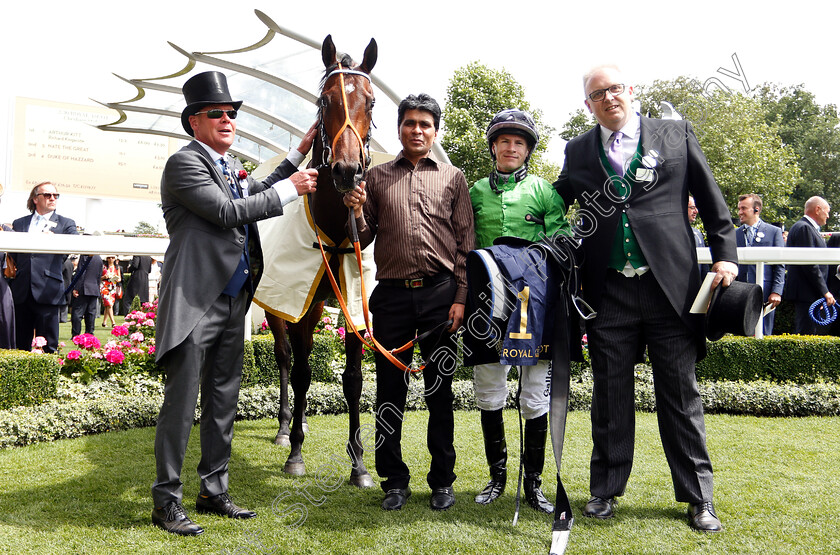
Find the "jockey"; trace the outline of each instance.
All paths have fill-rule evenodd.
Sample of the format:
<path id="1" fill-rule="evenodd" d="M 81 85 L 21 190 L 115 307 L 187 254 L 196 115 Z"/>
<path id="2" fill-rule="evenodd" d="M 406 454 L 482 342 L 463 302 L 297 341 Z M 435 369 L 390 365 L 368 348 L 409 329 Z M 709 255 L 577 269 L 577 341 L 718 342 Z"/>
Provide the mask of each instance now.
<path id="1" fill-rule="evenodd" d="M 481 179 L 471 187 L 470 194 L 474 215 L 477 248 L 490 247 L 498 237 L 513 236 L 533 241 L 559 233 L 571 235 L 570 227 L 565 217 L 566 204 L 545 179 L 528 173 L 528 161 L 540 138 L 533 118 L 528 112 L 509 108 L 498 113 L 490 122 L 486 134 L 491 155 L 496 165 L 488 178 Z M 550 385 L 550 361 L 541 360 L 533 366 L 520 366 L 521 380 L 520 408 L 525 419 L 523 464 L 525 473 L 524 488 L 526 500 L 535 510 L 551 514 L 554 508 L 541 491 L 541 475 L 544 465 L 548 420 Z M 507 453 L 502 410 L 507 398 L 507 376 L 511 366 L 497 362 L 474 366 L 474 386 L 477 405 L 481 410 L 481 422 L 490 477 L 489 483 L 475 498 L 476 503 L 488 504 L 499 497 L 505 489 Z"/>

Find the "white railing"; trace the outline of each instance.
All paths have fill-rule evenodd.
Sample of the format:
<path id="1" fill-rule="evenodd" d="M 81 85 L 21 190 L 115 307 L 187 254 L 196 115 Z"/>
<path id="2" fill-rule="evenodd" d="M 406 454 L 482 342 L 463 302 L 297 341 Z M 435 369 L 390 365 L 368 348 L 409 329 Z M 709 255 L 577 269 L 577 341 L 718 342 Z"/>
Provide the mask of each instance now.
<path id="1" fill-rule="evenodd" d="M 127 237 L 115 235 L 95 236 L 0 232 L 0 252 L 36 252 L 54 254 L 76 253 L 85 254 L 147 255 L 161 261 L 169 243 L 169 238 L 153 238 Z M 765 264 L 819 264 L 840 265 L 840 248 L 772 247 L 738 247 L 739 264 L 756 264 L 756 276 L 763 276 Z M 710 265 L 712 261 L 709 248 L 697 248 L 698 262 Z M 756 338 L 763 337 L 762 321 L 760 318 L 756 330 Z M 246 335 L 250 336 L 250 326 L 246 325 Z M 763 287 L 763 280 L 758 278 L 759 286 Z"/>
<path id="2" fill-rule="evenodd" d="M 759 279 L 758 276 L 763 276 L 766 264 L 803 265 L 803 264 L 840 265 L 840 248 L 778 247 L 738 247 L 738 257 L 740 265 L 751 264 L 755 265 L 758 285 L 763 288 L 763 279 Z M 700 263 L 710 264 L 712 260 L 709 248 L 697 248 L 698 259 Z M 763 332 L 762 319 L 760 318 L 756 327 L 755 338 L 763 338 Z"/>

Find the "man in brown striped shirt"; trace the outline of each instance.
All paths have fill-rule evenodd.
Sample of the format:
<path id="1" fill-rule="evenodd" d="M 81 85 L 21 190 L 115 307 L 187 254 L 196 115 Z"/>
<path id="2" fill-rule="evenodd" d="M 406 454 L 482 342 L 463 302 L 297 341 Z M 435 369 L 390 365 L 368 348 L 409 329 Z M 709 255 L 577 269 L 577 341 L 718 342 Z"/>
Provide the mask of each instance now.
<path id="1" fill-rule="evenodd" d="M 427 442 L 432 459 L 427 481 L 432 491 L 430 505 L 433 510 L 446 510 L 456 502 L 452 486 L 455 479 L 454 425 L 452 383 L 453 366 L 443 368 L 441 356 L 433 356 L 437 349 L 443 352 L 462 322 L 466 297 L 466 255 L 474 246 L 473 216 L 466 179 L 459 168 L 434 160 L 429 154 L 439 130 L 440 110 L 436 100 L 425 94 L 407 96 L 398 107 L 398 129 L 403 149 L 394 160 L 371 169 L 364 184 L 345 196 L 345 204 L 353 208 L 362 248 L 376 239 L 374 250 L 378 284 L 370 298 L 375 337 L 387 349 L 398 348 L 426 331 L 435 330 L 419 343 L 426 366 L 423 372 L 426 402 L 429 412 Z M 408 466 L 402 460 L 400 441 L 408 385 L 407 374 L 377 352 L 376 470 L 384 480 L 381 485 L 386 495 L 381 507 L 386 510 L 400 510 L 410 495 Z M 406 364 L 410 363 L 412 349 L 397 356 Z"/>

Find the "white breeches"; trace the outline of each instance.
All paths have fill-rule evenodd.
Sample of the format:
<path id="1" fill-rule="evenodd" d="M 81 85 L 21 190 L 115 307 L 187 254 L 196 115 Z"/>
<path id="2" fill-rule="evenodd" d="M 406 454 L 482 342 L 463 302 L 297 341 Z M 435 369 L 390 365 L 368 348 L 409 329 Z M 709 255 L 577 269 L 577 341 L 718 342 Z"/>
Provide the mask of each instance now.
<path id="1" fill-rule="evenodd" d="M 551 370 L 549 360 L 540 360 L 536 365 L 519 367 L 522 374 L 522 390 L 519 398 L 522 415 L 527 421 L 546 414 L 549 410 Z M 480 364 L 474 367 L 474 387 L 477 406 L 483 410 L 497 410 L 504 407 L 507 397 L 507 375 L 511 367 L 499 363 Z"/>

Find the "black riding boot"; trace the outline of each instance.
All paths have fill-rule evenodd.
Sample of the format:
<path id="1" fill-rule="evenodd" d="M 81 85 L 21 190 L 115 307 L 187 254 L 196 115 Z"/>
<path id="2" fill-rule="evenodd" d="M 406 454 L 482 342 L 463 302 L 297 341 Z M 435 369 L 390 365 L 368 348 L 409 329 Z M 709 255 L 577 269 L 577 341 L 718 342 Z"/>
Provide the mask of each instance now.
<path id="1" fill-rule="evenodd" d="M 476 503 L 486 505 L 498 498 L 504 492 L 506 481 L 506 469 L 507 453 L 502 409 L 492 411 L 481 410 L 481 420 L 486 456 L 489 467 L 491 479 L 485 488 L 475 498 Z"/>
<path id="2" fill-rule="evenodd" d="M 526 500 L 533 509 L 549 514 L 555 510 L 552 503 L 548 501 L 541 490 L 541 475 L 544 465 L 545 449 L 548 427 L 547 414 L 533 419 L 525 421 L 524 436 L 524 448 L 523 463 L 525 476 L 524 481 L 524 491 Z"/>

